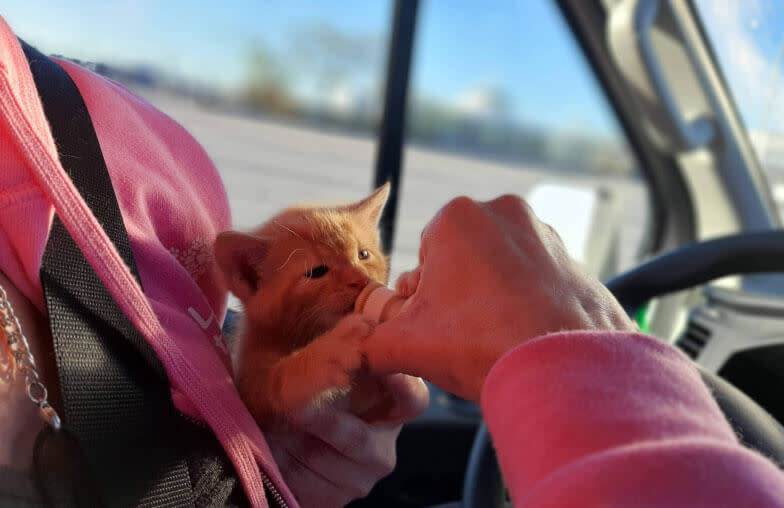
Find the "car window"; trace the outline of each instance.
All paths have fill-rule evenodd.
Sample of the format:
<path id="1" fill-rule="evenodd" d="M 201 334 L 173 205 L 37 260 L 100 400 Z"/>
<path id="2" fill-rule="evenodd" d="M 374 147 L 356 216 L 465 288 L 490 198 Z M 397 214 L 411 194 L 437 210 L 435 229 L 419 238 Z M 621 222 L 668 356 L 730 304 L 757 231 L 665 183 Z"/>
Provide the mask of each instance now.
<path id="1" fill-rule="evenodd" d="M 748 131 L 750 140 L 769 182 L 774 199 L 781 213 L 784 208 L 784 90 L 782 86 L 784 55 L 784 4 L 778 0 L 696 0 L 695 4 L 743 121 Z"/>
<path id="2" fill-rule="evenodd" d="M 20 37 L 44 52 L 76 59 L 133 90 L 181 123 L 202 143 L 225 180 L 236 228 L 251 228 L 289 204 L 354 199 L 368 193 L 373 177 L 393 7 L 392 1 L 335 0 L 330 2 L 236 1 L 183 4 L 179 2 L 88 0 L 75 9 L 71 1 L 55 0 L 41 4 L 11 0 L 3 3 L 2 15 Z M 602 276 L 634 264 L 649 220 L 648 192 L 614 115 L 553 1 L 541 0 L 483 2 L 424 0 L 420 5 L 410 89 L 400 207 L 392 257 L 392 277 L 415 265 L 420 231 L 440 206 L 461 193 L 483 200 L 508 192 L 527 197 L 544 219 L 555 224 L 573 254 Z"/>
<path id="3" fill-rule="evenodd" d="M 605 277 L 635 263 L 650 213 L 647 189 L 614 114 L 555 3 L 547 0 L 496 0 L 492 4 L 463 0 L 423 2 L 415 46 L 412 88 L 408 114 L 408 138 L 403 175 L 402 198 L 393 258 L 393 270 L 401 270 L 416 263 L 419 231 L 445 201 L 460 194 L 487 200 L 504 193 L 518 194 L 530 199 L 536 212 L 555 225 L 573 256 L 589 264 L 593 272 Z"/>
<path id="4" fill-rule="evenodd" d="M 385 1 L 364 2 L 341 0 L 327 2 L 245 1 L 183 3 L 146 1 L 86 0 L 77 7 L 65 0 L 42 3 L 11 0 L 4 3 L 0 11 L 16 34 L 46 54 L 57 54 L 76 59 L 126 86 L 178 121 L 203 145 L 222 175 L 229 197 L 235 228 L 252 228 L 282 208 L 296 203 L 331 202 L 357 198 L 369 192 L 375 153 L 374 131 L 378 123 L 392 3 Z"/>

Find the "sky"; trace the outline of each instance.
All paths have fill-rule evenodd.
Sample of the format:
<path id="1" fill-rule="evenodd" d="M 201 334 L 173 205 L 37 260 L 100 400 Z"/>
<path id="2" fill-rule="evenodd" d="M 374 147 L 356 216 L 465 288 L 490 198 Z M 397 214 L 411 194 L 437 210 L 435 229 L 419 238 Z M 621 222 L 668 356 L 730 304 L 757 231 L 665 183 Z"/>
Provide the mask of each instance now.
<path id="1" fill-rule="evenodd" d="M 752 141 L 764 164 L 781 166 L 784 148 L 784 80 L 782 64 L 784 60 L 784 3 L 779 0 L 695 0 L 701 12 L 703 21 L 722 69 L 745 124 L 751 132 Z"/>
<path id="2" fill-rule="evenodd" d="M 257 42 L 287 54 L 296 30 L 322 23 L 379 43 L 372 47 L 371 62 L 364 75 L 351 78 L 349 86 L 369 88 L 383 79 L 392 2 L 388 0 L 229 0 L 210 2 L 175 0 L 4 0 L 0 12 L 16 33 L 41 50 L 90 61 L 123 64 L 148 63 L 196 82 L 227 88 L 237 87 L 246 78 L 249 49 Z M 560 131 L 588 132 L 607 137 L 618 136 L 619 128 L 578 47 L 553 2 L 546 0 L 422 0 L 414 57 L 412 89 L 416 96 L 437 98 L 454 104 L 470 103 L 469 96 L 500 91 L 506 96 L 506 113 L 518 122 Z M 780 93 L 784 6 L 780 0 L 695 0 L 747 125 L 753 128 L 784 132 L 784 93 Z M 309 82 L 306 70 L 300 70 L 299 93 L 313 95 L 321 92 Z"/>
<path id="3" fill-rule="evenodd" d="M 134 0 L 4 0 L 0 12 L 17 34 L 46 53 L 55 53 L 95 62 L 120 63 L 150 63 L 195 81 L 227 87 L 235 86 L 245 78 L 248 49 L 256 42 L 285 51 L 293 30 L 320 22 L 380 41 L 371 66 L 376 83 L 383 77 L 392 4 L 389 0 L 332 0 L 328 2 L 297 0 L 228 0 L 217 2 Z M 493 4 L 469 0 L 422 0 L 418 25 L 412 87 L 415 94 L 458 103 L 471 93 L 501 91 L 508 97 L 509 115 L 518 121 L 566 131 L 592 131 L 610 135 L 618 129 L 605 101 L 555 6 L 547 0 L 494 0 Z M 371 80 L 358 78 L 357 83 L 366 83 Z"/>
<path id="4" fill-rule="evenodd" d="M 784 113 L 784 96 L 781 92 L 782 54 L 784 50 L 784 4 L 779 0 L 696 0 L 697 5 L 701 10 L 703 20 L 725 76 L 728 80 L 736 101 L 744 111 L 747 122 L 760 127 L 766 122 L 765 117 L 772 113 L 771 106 L 775 108 L 777 113 Z"/>

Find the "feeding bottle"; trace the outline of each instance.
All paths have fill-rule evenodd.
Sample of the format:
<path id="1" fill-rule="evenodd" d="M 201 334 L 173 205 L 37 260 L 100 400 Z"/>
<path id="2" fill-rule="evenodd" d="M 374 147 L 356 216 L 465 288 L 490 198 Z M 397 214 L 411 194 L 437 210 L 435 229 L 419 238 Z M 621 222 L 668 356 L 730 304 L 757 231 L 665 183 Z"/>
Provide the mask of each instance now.
<path id="1" fill-rule="evenodd" d="M 382 323 L 396 315 L 407 306 L 409 300 L 397 294 L 392 290 L 380 283 L 371 281 L 362 291 L 356 299 L 354 308 L 356 312 L 363 314 L 378 323 Z"/>

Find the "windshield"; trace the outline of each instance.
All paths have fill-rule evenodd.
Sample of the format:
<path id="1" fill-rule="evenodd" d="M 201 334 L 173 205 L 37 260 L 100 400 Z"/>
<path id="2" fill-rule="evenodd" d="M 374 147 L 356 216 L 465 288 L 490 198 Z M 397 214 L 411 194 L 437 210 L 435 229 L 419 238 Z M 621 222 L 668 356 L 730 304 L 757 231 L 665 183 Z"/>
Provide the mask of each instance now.
<path id="1" fill-rule="evenodd" d="M 373 178 L 377 133 L 381 115 L 393 3 L 388 1 L 276 2 L 233 1 L 183 4 L 170 2 L 90 0 L 75 8 L 70 1 L 52 0 L 43 7 L 33 2 L 5 1 L 1 13 L 19 36 L 42 51 L 75 59 L 126 86 L 177 120 L 203 144 L 226 182 L 235 228 L 250 229 L 290 204 L 356 199 L 367 193 Z M 416 264 L 419 233 L 438 208 L 460 193 L 484 200 L 509 192 L 530 199 L 537 213 L 559 230 L 573 256 L 602 278 L 635 264 L 650 217 L 647 189 L 614 114 L 554 2 L 543 0 L 481 2 L 456 1 L 421 1 L 414 45 L 400 204 L 392 256 L 392 277 Z"/>
<path id="2" fill-rule="evenodd" d="M 750 139 L 771 186 L 772 193 L 781 214 L 784 209 L 784 92 L 782 85 L 784 54 L 784 4 L 778 0 L 695 0 L 710 40 L 749 134 Z"/>

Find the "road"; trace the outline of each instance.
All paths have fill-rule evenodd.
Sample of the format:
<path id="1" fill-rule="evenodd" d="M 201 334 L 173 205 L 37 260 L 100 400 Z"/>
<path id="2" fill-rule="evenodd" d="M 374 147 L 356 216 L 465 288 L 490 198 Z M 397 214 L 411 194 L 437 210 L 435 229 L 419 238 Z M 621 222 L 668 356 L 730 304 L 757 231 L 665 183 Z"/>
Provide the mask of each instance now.
<path id="1" fill-rule="evenodd" d="M 313 128 L 286 125 L 272 121 L 252 119 L 206 110 L 187 100 L 148 91 L 140 91 L 145 98 L 184 126 L 205 148 L 221 174 L 228 193 L 235 229 L 251 229 L 287 205 L 305 203 L 332 203 L 356 200 L 370 192 L 376 145 L 374 139 L 320 131 Z M 464 194 L 477 199 L 489 199 L 504 193 L 513 193 L 526 196 L 534 186 L 545 182 L 580 188 L 593 189 L 603 186 L 620 202 L 620 266 L 631 266 L 645 229 L 648 209 L 645 187 L 640 179 L 559 172 L 531 166 L 484 161 L 421 148 L 407 148 L 405 152 L 400 209 L 391 261 L 392 280 L 402 271 L 416 265 L 420 231 L 438 209 L 453 197 Z"/>

